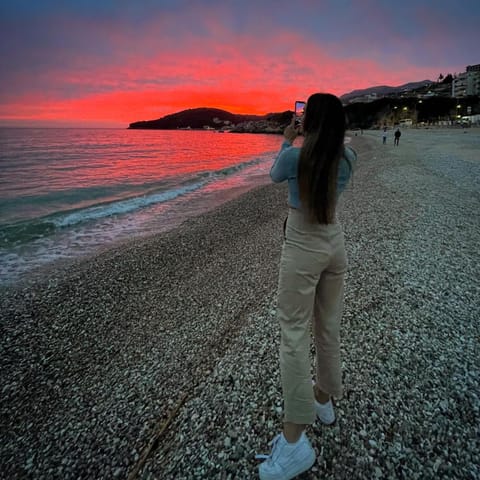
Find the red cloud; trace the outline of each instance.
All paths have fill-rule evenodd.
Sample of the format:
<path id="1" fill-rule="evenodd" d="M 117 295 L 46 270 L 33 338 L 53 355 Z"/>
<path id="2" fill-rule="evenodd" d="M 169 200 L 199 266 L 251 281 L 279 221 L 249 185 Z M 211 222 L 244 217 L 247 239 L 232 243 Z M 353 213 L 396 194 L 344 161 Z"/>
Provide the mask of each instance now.
<path id="1" fill-rule="evenodd" d="M 35 119 L 92 122 L 108 122 L 126 126 L 130 122 L 157 118 L 183 109 L 204 106 L 221 108 L 237 113 L 261 114 L 292 109 L 295 100 L 304 99 L 316 91 L 326 91 L 339 95 L 355 89 L 381 84 L 398 85 L 409 81 L 424 79 L 429 73 L 417 68 L 412 68 L 400 57 L 394 72 L 389 66 L 360 56 L 353 50 L 351 58 L 339 58 L 334 51 L 330 51 L 299 34 L 288 32 L 271 33 L 265 38 L 247 34 L 232 34 L 214 19 L 205 21 L 209 34 L 200 41 L 193 33 L 177 39 L 171 37 L 172 28 L 164 18 L 160 26 L 150 23 L 135 49 L 127 43 L 126 37 L 113 28 L 107 30 L 114 55 L 109 59 L 86 54 L 70 59 L 67 68 L 55 67 L 37 76 L 30 93 L 21 97 L 12 96 L 5 99 L 0 107 L 0 118 L 7 120 Z M 66 89 L 70 98 L 64 98 Z M 23 77 L 23 82 L 32 81 Z"/>

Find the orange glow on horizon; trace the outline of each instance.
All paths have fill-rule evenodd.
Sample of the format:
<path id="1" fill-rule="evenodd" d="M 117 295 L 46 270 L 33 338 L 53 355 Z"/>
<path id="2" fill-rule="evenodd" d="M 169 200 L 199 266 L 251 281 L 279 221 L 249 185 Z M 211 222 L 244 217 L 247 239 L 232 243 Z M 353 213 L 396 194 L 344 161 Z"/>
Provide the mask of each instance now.
<path id="1" fill-rule="evenodd" d="M 320 91 L 341 95 L 356 89 L 367 88 L 376 85 L 397 85 L 438 75 L 437 70 L 430 72 L 409 65 L 407 60 L 397 57 L 395 70 L 374 57 L 373 48 L 363 59 L 352 51 L 351 58 L 337 55 L 333 49 L 310 41 L 298 33 L 275 31 L 266 42 L 259 44 L 258 37 L 243 33 L 233 36 L 220 23 L 203 18 L 210 34 L 200 41 L 192 34 L 186 34 L 175 43 L 154 23 L 143 33 L 142 44 L 160 46 L 151 50 L 127 51 L 127 39 L 112 27 L 108 30 L 115 52 L 122 52 L 106 61 L 92 54 L 73 57 L 66 68 L 54 63 L 41 71 L 34 82 L 27 71 L 18 73 L 18 84 L 25 86 L 25 92 L 15 95 L 15 89 L 5 91 L 0 106 L 0 120 L 2 124 L 27 122 L 106 123 L 122 127 L 137 121 L 157 119 L 189 108 L 207 107 L 223 109 L 233 113 L 258 115 L 293 110 L 295 100 L 306 100 L 310 94 Z M 97 25 L 90 28 L 104 27 Z"/>
<path id="2" fill-rule="evenodd" d="M 259 78 L 256 82 L 238 75 L 235 79 L 235 83 L 227 81 L 212 85 L 188 85 L 170 86 L 164 89 L 128 90 L 117 90 L 113 87 L 111 92 L 93 94 L 66 100 L 59 98 L 45 99 L 44 95 L 32 93 L 19 99 L 0 105 L 0 118 L 4 124 L 10 121 L 28 121 L 101 122 L 106 122 L 122 127 L 136 121 L 152 120 L 190 108 L 206 107 L 223 109 L 233 113 L 263 115 L 269 113 L 293 110 L 295 100 L 307 99 L 310 94 L 319 91 L 328 91 L 339 96 L 360 86 L 359 73 L 363 68 L 369 68 L 371 73 L 362 77 L 363 89 L 373 85 L 364 79 L 382 77 L 382 73 L 373 65 L 351 62 L 349 71 L 343 76 L 339 75 L 336 65 L 323 65 L 322 72 L 323 84 L 316 84 L 317 72 L 309 72 L 305 76 L 298 74 L 290 82 L 269 80 L 264 86 Z M 399 84 L 402 82 L 393 78 L 389 84 Z M 415 72 L 411 75 L 415 78 Z"/>

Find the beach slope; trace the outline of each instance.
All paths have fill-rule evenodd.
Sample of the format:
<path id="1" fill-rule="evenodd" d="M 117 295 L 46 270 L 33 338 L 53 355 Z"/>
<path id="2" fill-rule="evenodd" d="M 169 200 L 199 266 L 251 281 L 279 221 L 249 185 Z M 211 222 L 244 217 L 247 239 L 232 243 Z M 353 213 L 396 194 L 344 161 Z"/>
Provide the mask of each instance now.
<path id="1" fill-rule="evenodd" d="M 281 397 L 278 364 L 279 331 L 275 318 L 275 295 L 284 219 L 287 214 L 285 185 L 272 185 L 254 190 L 167 233 L 120 246 L 68 268 L 52 272 L 34 283 L 2 291 L 0 364 L 2 437 L 0 461 L 4 478 L 126 478 L 136 472 L 138 478 L 184 479 L 256 478 L 255 454 L 268 451 L 268 443 L 281 427 Z M 472 129 L 465 134 L 460 130 L 404 131 L 399 147 L 381 144 L 380 133 L 368 132 L 351 140 L 360 153 L 353 183 L 341 197 L 338 216 L 344 227 L 349 260 L 342 346 L 345 396 L 337 401 L 337 422 L 332 428 L 315 425 L 308 431 L 319 458 L 307 478 L 479 478 L 480 368 L 478 326 L 480 295 L 478 272 L 479 219 L 480 131 Z"/>

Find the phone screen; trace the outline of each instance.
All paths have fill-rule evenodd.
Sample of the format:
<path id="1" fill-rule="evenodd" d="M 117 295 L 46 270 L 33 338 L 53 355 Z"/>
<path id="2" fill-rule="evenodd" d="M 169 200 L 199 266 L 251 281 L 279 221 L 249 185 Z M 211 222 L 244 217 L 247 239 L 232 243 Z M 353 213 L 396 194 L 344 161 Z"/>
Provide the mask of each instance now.
<path id="1" fill-rule="evenodd" d="M 306 103 L 303 101 L 296 101 L 295 104 L 295 124 L 300 124 L 302 117 L 303 119 Z"/>

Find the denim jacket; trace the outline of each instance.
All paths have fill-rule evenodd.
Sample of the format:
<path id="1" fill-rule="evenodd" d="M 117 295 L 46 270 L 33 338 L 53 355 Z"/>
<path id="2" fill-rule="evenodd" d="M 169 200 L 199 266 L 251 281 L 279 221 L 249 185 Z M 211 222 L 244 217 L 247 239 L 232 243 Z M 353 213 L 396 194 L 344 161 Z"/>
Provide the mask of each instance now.
<path id="1" fill-rule="evenodd" d="M 271 168 L 270 175 L 273 182 L 278 183 L 288 180 L 288 205 L 294 208 L 300 209 L 301 207 L 297 177 L 298 165 L 300 153 L 300 147 L 293 147 L 286 139 L 282 144 L 281 149 L 275 160 Z M 337 199 L 344 190 L 351 176 L 352 169 L 357 159 L 357 154 L 351 147 L 345 146 L 344 151 L 344 155 L 340 158 L 338 173 L 336 194 L 337 192 Z"/>

